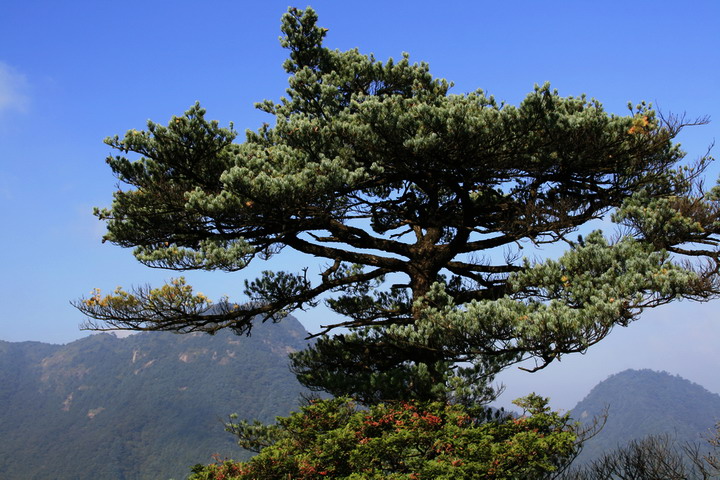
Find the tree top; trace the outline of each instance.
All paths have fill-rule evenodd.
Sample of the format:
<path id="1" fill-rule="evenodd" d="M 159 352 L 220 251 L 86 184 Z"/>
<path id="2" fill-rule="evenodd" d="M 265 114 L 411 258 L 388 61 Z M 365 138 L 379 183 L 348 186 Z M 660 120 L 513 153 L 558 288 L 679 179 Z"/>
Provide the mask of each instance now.
<path id="1" fill-rule="evenodd" d="M 318 26 L 315 11 L 290 8 L 283 18 L 281 45 L 290 52 L 283 69 L 291 75 L 285 98 L 256 104 L 275 119 L 236 144 L 236 131 L 205 119 L 205 111 L 197 104 L 165 126 L 150 122 L 146 131 L 133 130 L 105 141 L 122 154 L 108 158 L 108 164 L 125 187 L 115 192 L 112 207 L 95 211 L 108 225 L 107 241 L 133 249 L 137 259 L 148 266 L 178 270 L 198 269 L 236 271 L 290 249 L 327 262 L 316 278 L 308 268 L 301 272 L 265 272 L 260 278 L 246 281 L 242 307 L 224 300 L 213 304 L 179 279 L 165 286 L 93 296 L 75 303 L 92 320 L 87 327 L 212 332 L 225 327 L 249 334 L 254 318 L 278 320 L 293 309 L 312 307 L 322 300 L 348 320 L 326 328 L 350 327 L 351 333 L 322 337 L 311 350 L 299 355 L 302 363 L 335 356 L 333 376 L 374 354 L 382 365 L 367 366 L 367 374 L 434 364 L 478 361 L 486 371 L 488 358 L 510 362 L 530 356 L 538 359 L 538 369 L 564 354 L 583 350 L 605 337 L 615 325 L 626 325 L 644 309 L 680 298 L 709 299 L 717 293 L 718 191 L 703 192 L 698 182 L 709 156 L 690 168 L 681 164 L 685 154 L 673 140 L 683 127 L 701 122 L 661 116 L 644 102 L 632 107 L 626 116 L 608 114 L 596 99 L 562 96 L 548 85 L 536 86 L 518 106 L 507 105 L 480 91 L 451 95 L 449 82 L 432 76 L 426 63 L 411 63 L 408 55 L 382 62 L 355 49 L 341 52 L 324 46 L 327 29 Z M 526 244 L 565 243 L 569 250 L 560 259 L 544 261 L 521 259 L 516 246 Z M 584 224 L 610 215 L 625 231 L 612 240 L 597 232 L 578 240 L 570 239 Z"/>

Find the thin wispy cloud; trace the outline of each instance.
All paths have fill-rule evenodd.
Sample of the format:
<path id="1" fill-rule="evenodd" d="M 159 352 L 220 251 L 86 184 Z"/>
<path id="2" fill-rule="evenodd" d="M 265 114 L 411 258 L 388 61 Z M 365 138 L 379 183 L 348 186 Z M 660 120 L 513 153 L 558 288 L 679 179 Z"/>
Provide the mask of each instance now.
<path id="1" fill-rule="evenodd" d="M 6 113 L 11 111 L 23 113 L 27 111 L 29 104 L 29 97 L 27 92 L 29 88 L 29 83 L 26 76 L 10 65 L 0 61 L 0 114 Z"/>

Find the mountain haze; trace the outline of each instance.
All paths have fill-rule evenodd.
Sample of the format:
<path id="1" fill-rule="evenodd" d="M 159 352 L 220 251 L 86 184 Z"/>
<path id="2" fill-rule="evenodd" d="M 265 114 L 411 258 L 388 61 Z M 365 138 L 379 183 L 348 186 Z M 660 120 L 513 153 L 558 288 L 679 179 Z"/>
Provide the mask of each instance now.
<path id="1" fill-rule="evenodd" d="M 185 479 L 192 464 L 212 462 L 211 454 L 237 459 L 247 458 L 250 453 L 241 451 L 221 423 L 232 412 L 243 418 L 255 418 L 268 422 L 295 409 L 303 390 L 289 370 L 287 354 L 305 347 L 307 333 L 292 316 L 277 324 L 259 324 L 249 339 L 224 332 L 212 336 L 197 334 L 143 333 L 120 339 L 110 334 L 97 334 L 62 346 L 36 342 L 0 343 L 0 479 L 82 480 L 86 479 L 153 480 Z M 608 410 L 608 421 L 599 435 L 588 441 L 579 461 L 587 461 L 630 440 L 667 432 L 679 442 L 701 442 L 720 417 L 720 396 L 677 376 L 649 370 L 628 370 L 612 376 L 597 385 L 571 412 L 573 418 L 586 422 Z"/>
<path id="2" fill-rule="evenodd" d="M 211 336 L 200 334 L 143 333 L 120 339 L 110 334 L 93 335 L 62 346 L 32 342 L 12 343 L 0 341 L 0 455 L 0 479 L 115 479 L 119 480 L 185 478 L 194 463 L 210 463 L 212 453 L 237 459 L 246 456 L 224 430 L 221 420 L 236 412 L 242 418 L 257 418 L 267 422 L 294 409 L 303 390 L 289 370 L 287 353 L 304 348 L 306 332 L 295 318 L 287 318 L 280 323 L 258 325 L 249 339 L 224 332 Z"/>
<path id="3" fill-rule="evenodd" d="M 627 370 L 611 376 L 594 387 L 591 392 L 570 411 L 572 417 L 584 423 L 602 415 L 606 408 L 608 415 L 606 424 L 599 434 L 587 442 L 578 461 L 582 462 L 594 459 L 606 452 L 633 440 L 650 435 L 669 434 L 679 445 L 688 442 L 705 444 L 705 439 L 720 419 L 720 395 L 710 392 L 703 387 L 678 376 L 650 370 Z"/>

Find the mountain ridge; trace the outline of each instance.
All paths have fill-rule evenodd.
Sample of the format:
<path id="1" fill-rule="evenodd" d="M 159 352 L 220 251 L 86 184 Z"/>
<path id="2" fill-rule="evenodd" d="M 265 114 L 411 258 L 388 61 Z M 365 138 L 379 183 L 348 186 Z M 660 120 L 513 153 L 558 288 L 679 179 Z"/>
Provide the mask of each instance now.
<path id="1" fill-rule="evenodd" d="M 305 347 L 307 333 L 295 318 L 287 318 L 279 324 L 258 324 L 251 338 L 238 337 L 229 332 L 221 332 L 214 336 L 203 334 L 176 335 L 161 332 L 143 333 L 122 338 L 106 333 L 91 335 L 63 345 L 43 344 L 39 342 L 0 342 L 0 398 L 6 407 L 0 414 L 0 478 L 75 479 L 113 478 L 118 480 L 185 478 L 194 463 L 209 463 L 213 453 L 234 458 L 246 457 L 223 427 L 222 420 L 232 413 L 269 422 L 295 408 L 301 394 L 306 393 L 289 370 L 287 353 Z"/>
<path id="2" fill-rule="evenodd" d="M 678 444 L 689 443 L 702 443 L 720 419 L 720 396 L 695 383 L 676 375 L 647 369 L 639 370 L 629 369 L 612 375 L 595 386 L 570 412 L 572 417 L 586 424 L 594 418 L 601 418 L 607 406 L 607 418 L 602 431 L 586 443 L 578 461 L 585 462 L 599 457 L 602 453 L 623 445 L 632 440 L 651 435 L 670 435 Z"/>
<path id="3" fill-rule="evenodd" d="M 0 341 L 0 403 L 6 407 L 0 410 L 0 478 L 88 480 L 98 478 L 132 480 L 186 478 L 193 463 L 210 463 L 212 454 L 235 459 L 248 458 L 224 429 L 221 421 L 233 412 L 244 418 L 272 422 L 276 416 L 284 416 L 297 406 L 300 395 L 306 393 L 289 370 L 287 354 L 305 347 L 307 333 L 297 320 L 290 317 L 277 324 L 259 324 L 248 339 L 224 331 L 212 336 L 201 334 L 141 333 L 120 338 L 110 333 L 95 334 L 61 345 L 30 341 L 18 342 Z M 628 441 L 648 434 L 669 433 L 679 441 L 703 441 L 702 434 L 707 433 L 720 418 L 720 396 L 679 376 L 645 369 L 620 371 L 597 384 L 569 413 L 576 419 L 586 421 L 602 413 L 604 406 L 610 403 L 608 422 L 598 436 L 588 441 L 579 460 L 584 462 Z"/>

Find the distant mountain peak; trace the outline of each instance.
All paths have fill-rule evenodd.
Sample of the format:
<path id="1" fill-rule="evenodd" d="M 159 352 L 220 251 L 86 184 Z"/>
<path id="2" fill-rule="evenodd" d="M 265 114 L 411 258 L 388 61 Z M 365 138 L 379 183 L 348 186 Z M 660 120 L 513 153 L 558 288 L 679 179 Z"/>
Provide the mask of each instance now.
<path id="1" fill-rule="evenodd" d="M 720 395 L 711 392 L 699 385 L 677 375 L 648 369 L 638 370 L 629 369 L 612 375 L 595 386 L 590 392 L 571 412 L 571 416 L 585 424 L 601 416 L 607 410 L 608 417 L 603 430 L 586 444 L 581 461 L 595 458 L 605 451 L 615 448 L 632 440 L 655 434 L 669 434 L 681 443 L 701 441 L 720 418 Z"/>
<path id="2" fill-rule="evenodd" d="M 52 345 L 35 342 L 0 342 L 0 437 L 0 478 L 71 478 L 75 479 L 116 478 L 136 479 L 185 478 L 192 464 L 210 462 L 212 454 L 242 459 L 248 456 L 225 431 L 220 420 L 235 412 L 245 418 L 269 422 L 295 408 L 302 393 L 306 393 L 289 370 L 287 352 L 305 348 L 307 333 L 296 319 L 289 317 L 278 323 L 259 323 L 249 338 L 237 336 L 231 333 L 178 335 L 166 332 L 147 332 L 120 338 L 108 333 L 95 334 L 64 345 Z"/>

